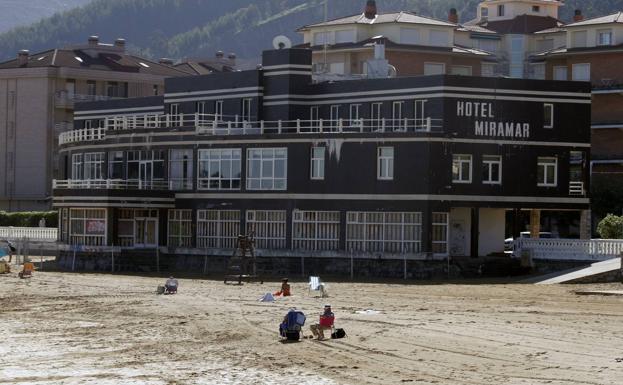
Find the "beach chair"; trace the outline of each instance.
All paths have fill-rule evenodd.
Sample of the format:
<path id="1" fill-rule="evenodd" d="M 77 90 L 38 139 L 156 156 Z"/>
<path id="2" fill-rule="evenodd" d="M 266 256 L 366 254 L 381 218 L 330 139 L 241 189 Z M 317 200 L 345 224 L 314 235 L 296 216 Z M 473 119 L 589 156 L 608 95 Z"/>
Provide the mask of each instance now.
<path id="1" fill-rule="evenodd" d="M 317 276 L 310 276 L 309 287 L 309 293 L 314 292 L 319 292 L 322 298 L 326 297 L 327 296 L 326 287 L 325 283 L 321 282 L 320 278 Z"/>
<path id="2" fill-rule="evenodd" d="M 18 272 L 19 278 L 31 278 L 34 270 L 34 264 L 30 262 L 25 262 L 27 263 L 24 263 L 22 271 Z"/>
<path id="3" fill-rule="evenodd" d="M 301 337 L 302 329 L 306 321 L 306 317 L 303 312 L 294 310 L 290 310 L 287 314 L 284 321 L 280 324 L 279 331 L 280 338 L 283 340 L 292 341 L 299 341 Z"/>

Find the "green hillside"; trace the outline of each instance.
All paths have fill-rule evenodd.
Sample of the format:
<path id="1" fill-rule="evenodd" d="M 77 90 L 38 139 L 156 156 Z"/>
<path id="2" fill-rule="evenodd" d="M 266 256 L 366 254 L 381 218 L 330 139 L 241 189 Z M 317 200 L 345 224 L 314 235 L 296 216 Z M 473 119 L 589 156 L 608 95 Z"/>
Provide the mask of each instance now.
<path id="1" fill-rule="evenodd" d="M 28 49 L 35 52 L 49 48 L 85 42 L 89 35 L 99 35 L 103 41 L 111 41 L 119 37 L 124 37 L 133 51 L 152 58 L 168 57 L 172 58 L 210 56 L 217 50 L 237 53 L 241 58 L 256 58 L 263 49 L 270 48 L 272 39 L 275 35 L 286 34 L 296 42 L 302 40 L 294 30 L 303 25 L 323 20 L 323 0 L 93 0 L 89 5 L 44 19 L 30 26 L 17 28 L 0 35 L 0 60 L 13 58 L 19 49 Z M 475 7 L 481 0 L 378 0 L 377 4 L 380 12 L 407 10 L 443 19 L 451 7 L 457 8 L 463 22 L 474 17 Z M 562 20 L 570 20 L 574 9 L 581 8 L 586 16 L 596 16 L 623 10 L 623 0 L 567 0 L 561 16 Z M 365 5 L 365 0 L 329 0 L 329 18 L 360 13 Z"/>

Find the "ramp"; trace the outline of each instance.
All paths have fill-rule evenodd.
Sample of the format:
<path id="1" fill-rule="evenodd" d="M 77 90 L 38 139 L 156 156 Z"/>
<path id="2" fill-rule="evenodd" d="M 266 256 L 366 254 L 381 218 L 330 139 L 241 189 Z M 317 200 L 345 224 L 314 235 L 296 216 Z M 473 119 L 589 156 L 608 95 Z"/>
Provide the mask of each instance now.
<path id="1" fill-rule="evenodd" d="M 611 282 L 621 278 L 621 258 L 614 258 L 609 260 L 592 264 L 588 267 L 569 272 L 562 272 L 554 276 L 551 274 L 535 280 L 534 283 L 539 284 L 552 284 L 575 283 L 604 282 Z"/>

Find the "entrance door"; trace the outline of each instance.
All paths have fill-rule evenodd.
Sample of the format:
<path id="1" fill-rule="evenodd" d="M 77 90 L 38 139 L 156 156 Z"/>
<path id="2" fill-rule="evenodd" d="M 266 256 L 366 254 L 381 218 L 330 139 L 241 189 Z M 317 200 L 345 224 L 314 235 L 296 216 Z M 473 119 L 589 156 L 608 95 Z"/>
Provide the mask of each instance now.
<path id="1" fill-rule="evenodd" d="M 139 189 L 152 189 L 153 173 L 153 161 L 141 161 L 139 164 Z"/>
<path id="2" fill-rule="evenodd" d="M 156 248 L 158 244 L 158 218 L 135 218 L 135 247 L 146 248 Z"/>
<path id="3" fill-rule="evenodd" d="M 457 220 L 453 219 L 451 222 L 450 237 L 450 256 L 463 256 L 467 255 L 466 244 L 466 238 L 467 234 L 465 220 Z"/>

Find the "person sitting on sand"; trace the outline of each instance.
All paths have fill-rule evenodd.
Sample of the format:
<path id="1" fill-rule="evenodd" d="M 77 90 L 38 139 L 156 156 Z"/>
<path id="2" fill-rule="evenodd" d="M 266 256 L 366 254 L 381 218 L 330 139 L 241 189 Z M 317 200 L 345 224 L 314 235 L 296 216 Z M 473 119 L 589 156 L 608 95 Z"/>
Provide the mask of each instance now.
<path id="1" fill-rule="evenodd" d="M 311 325 L 310 328 L 314 336 L 319 340 L 324 340 L 324 330 L 330 330 L 333 328 L 335 317 L 333 311 L 332 313 L 331 305 L 328 304 L 324 306 L 324 312 L 320 315 L 319 319 L 319 323 Z"/>
<path id="2" fill-rule="evenodd" d="M 282 281 L 282 283 L 280 291 L 274 293 L 274 296 L 291 296 L 291 288 L 288 282 L 288 278 L 283 278 Z"/>
<path id="3" fill-rule="evenodd" d="M 165 284 L 165 288 L 167 292 L 177 292 L 178 284 L 178 280 L 176 279 L 172 276 L 170 276 L 167 280 Z"/>

